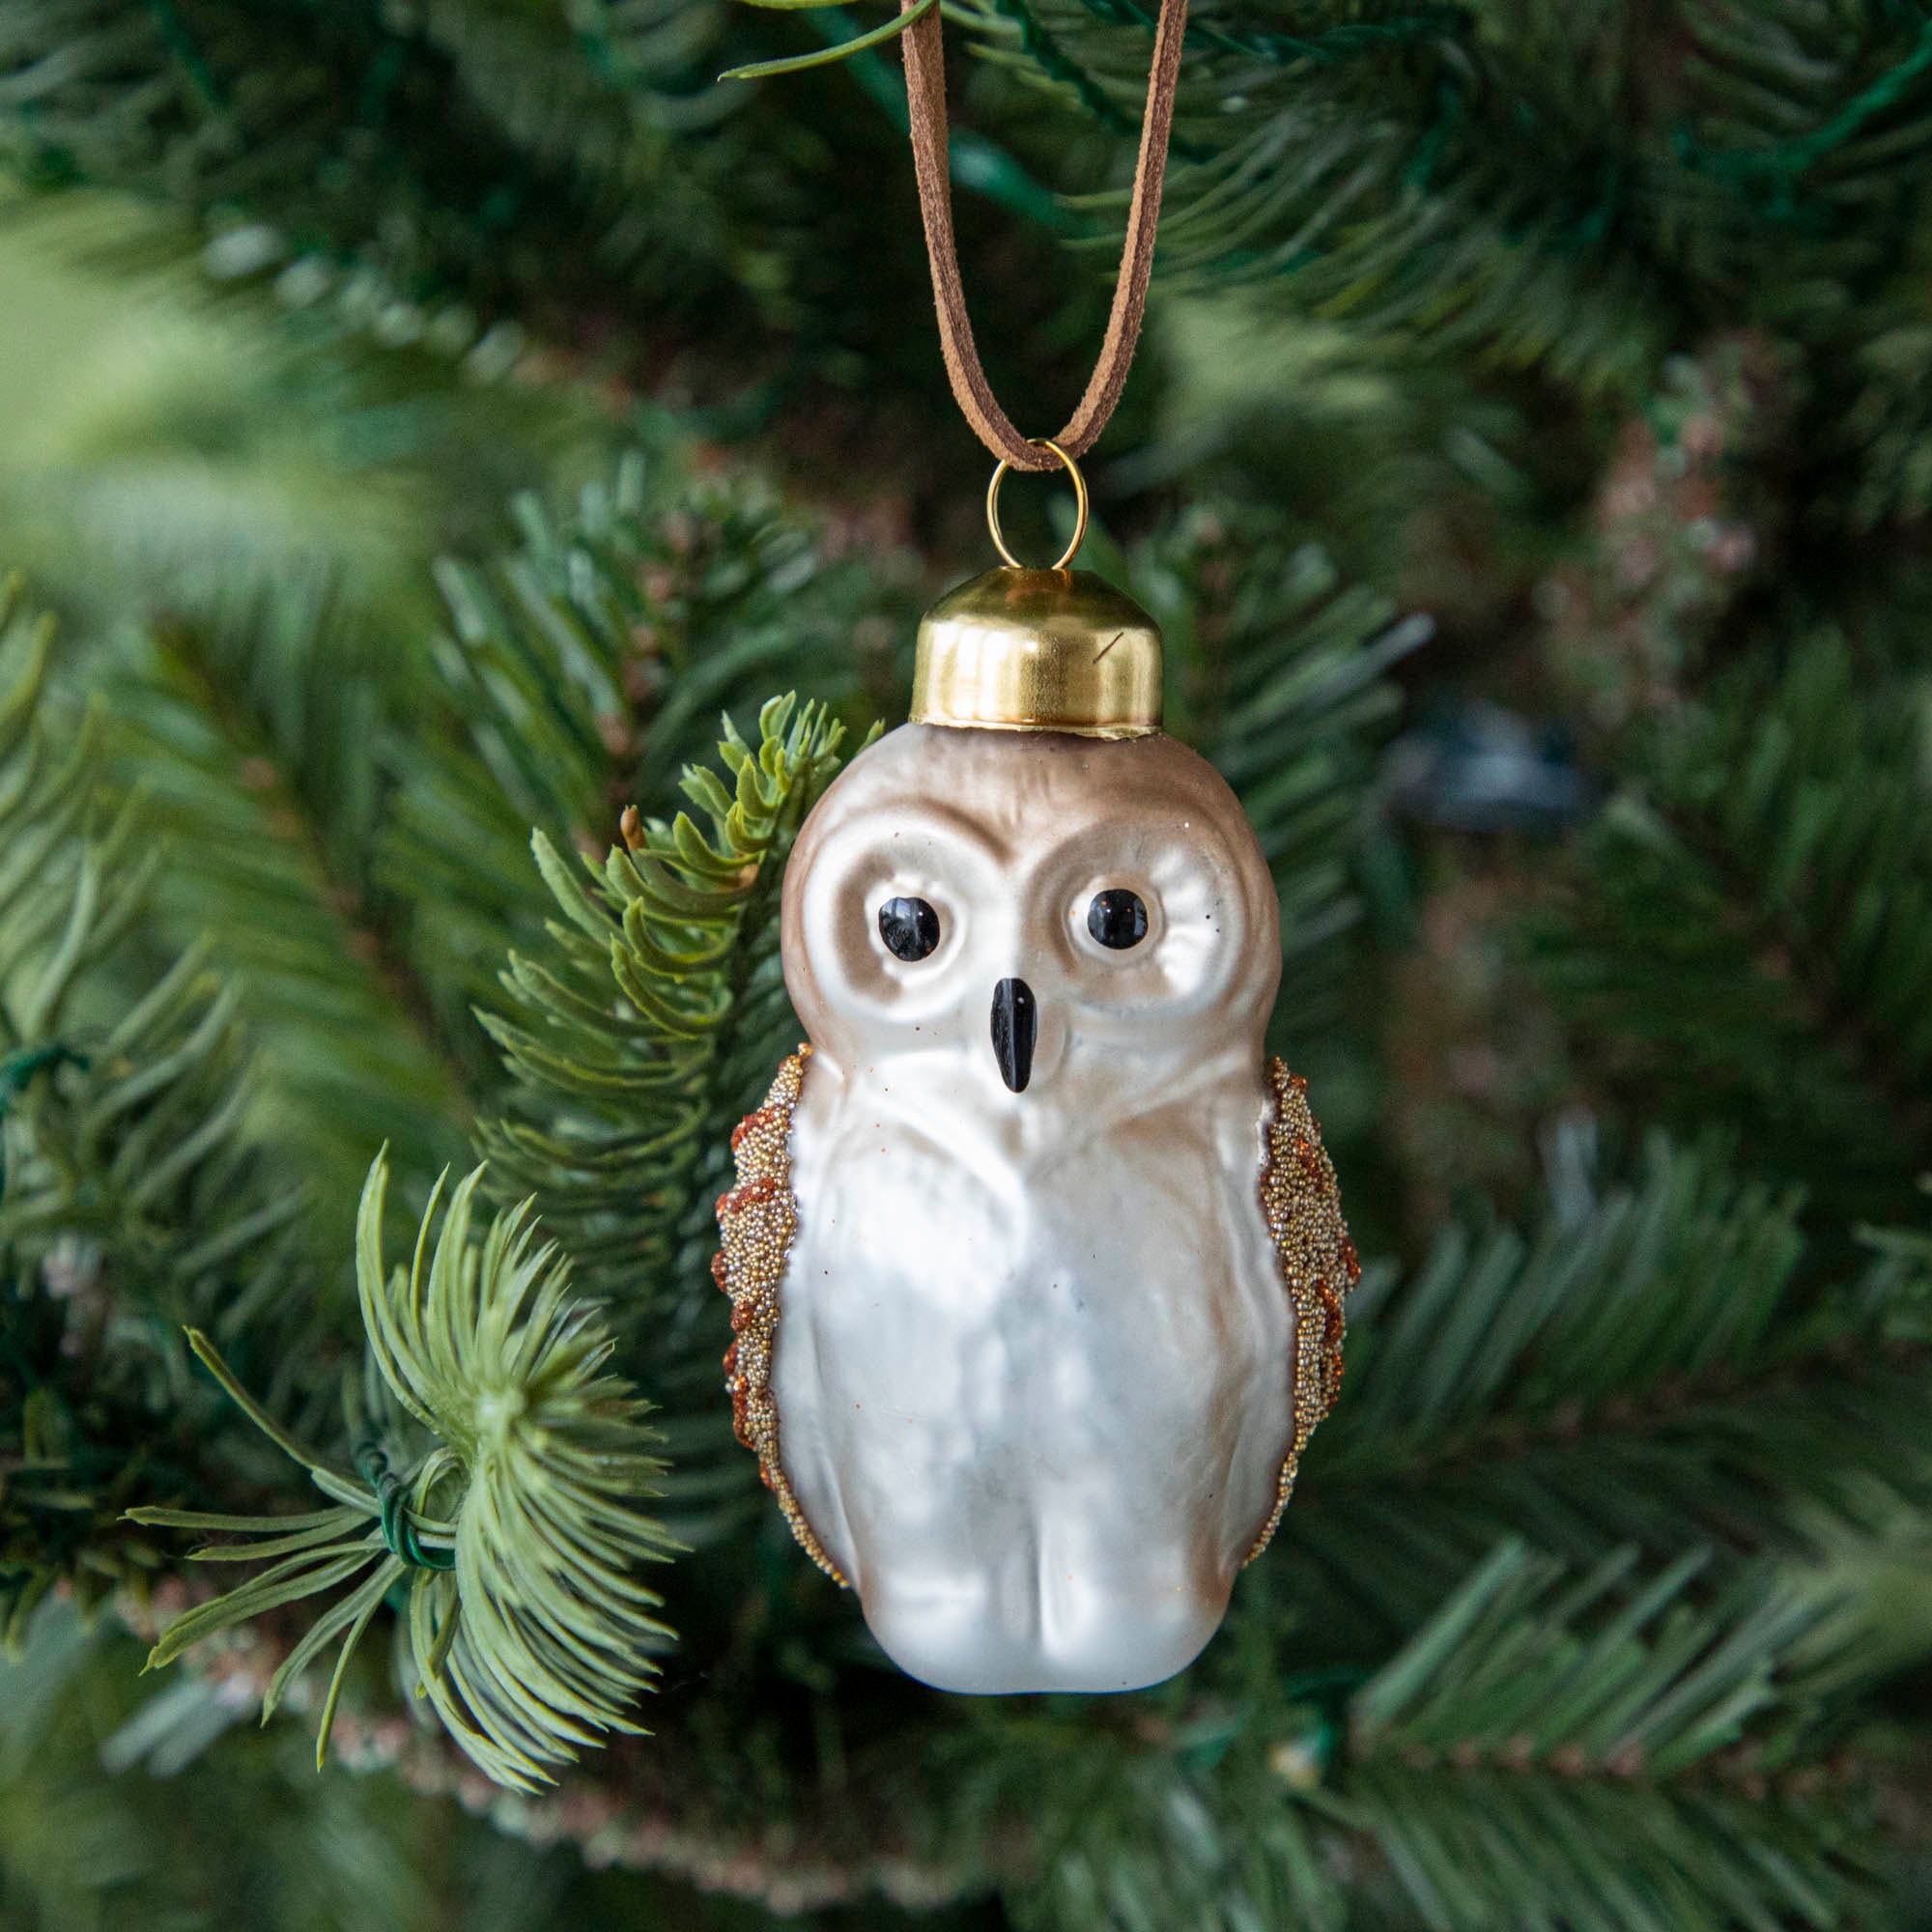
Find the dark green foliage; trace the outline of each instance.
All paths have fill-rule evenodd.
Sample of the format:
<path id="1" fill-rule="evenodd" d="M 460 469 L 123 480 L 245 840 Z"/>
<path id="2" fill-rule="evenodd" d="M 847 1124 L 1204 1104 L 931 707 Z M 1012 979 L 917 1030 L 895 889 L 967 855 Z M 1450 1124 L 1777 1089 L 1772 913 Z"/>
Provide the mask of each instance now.
<path id="1" fill-rule="evenodd" d="M 1689 1600 L 1694 1556 L 1651 1578 L 1634 1576 L 1624 1553 L 1578 1577 L 1506 1543 L 1350 1703 L 1351 1774 L 1345 1794 L 1322 1806 L 1371 1832 L 1418 1915 L 1431 1925 L 1486 1926 L 1501 1894 L 1523 1925 L 1611 1928 L 1725 1922 L 1833 1924 L 1869 1902 L 1871 1878 L 1860 1846 L 1869 1797 L 1841 1764 L 1826 1769 L 1836 1738 L 1820 1703 L 1819 1611 L 1766 1576 L 1747 1576 L 1707 1605 Z"/>
<path id="2" fill-rule="evenodd" d="M 236 972 L 242 1005 L 274 1040 L 261 1077 L 263 1109 L 301 1150 L 333 1210 L 346 1218 L 371 1145 L 389 1139 L 412 1174 L 430 1172 L 460 1150 L 462 1055 L 469 1042 L 454 1040 L 371 875 L 391 789 L 367 753 L 394 725 L 358 623 L 321 626 L 328 648 L 318 649 L 314 623 L 279 636 L 270 611 L 249 625 L 158 624 L 115 697 L 117 766 L 142 785 L 142 830 L 172 854 L 158 892 L 177 931 L 221 930 L 223 964 Z M 226 924 L 237 904 L 254 909 L 245 924 Z"/>
<path id="3" fill-rule="evenodd" d="M 158 1565 L 155 1549 L 115 1525 L 120 1510 L 141 1497 L 194 1494 L 205 1480 L 213 1402 L 187 1373 L 178 1324 L 197 1319 L 252 1346 L 290 1350 L 274 1378 L 283 1391 L 301 1372 L 297 1340 L 316 1332 L 318 1280 L 298 1228 L 307 1190 L 264 1156 L 248 1131 L 253 1087 L 234 993 L 211 968 L 208 948 L 193 947 L 150 980 L 129 981 L 113 970 L 146 900 L 158 852 L 141 850 L 139 803 L 108 809 L 85 727 L 41 715 L 50 625 L 14 621 L 12 597 L 0 617 L 12 690 L 0 711 L 0 820 L 8 862 L 0 980 L 0 1636 L 18 1641 L 29 1610 L 58 1582 L 85 1603 Z"/>
<path id="4" fill-rule="evenodd" d="M 1751 1154 L 1770 1168 L 1807 1182 L 1823 1205 L 1884 1218 L 1908 1213 L 1915 1170 L 1932 1156 L 1932 846 L 1919 756 L 1919 690 L 1914 673 L 1864 675 L 1843 639 L 1821 633 L 1803 640 L 1782 665 L 1755 659 L 1719 677 L 1688 709 L 1646 729 L 1628 791 L 1609 806 L 1586 847 L 1573 909 L 1540 936 L 1543 973 L 1564 1006 L 1588 1027 L 1614 1078 L 1654 1116 L 1688 1123 L 1717 1116 L 1737 1124 Z"/>
<path id="5" fill-rule="evenodd" d="M 1816 330 L 1844 327 L 1850 288 L 1876 288 L 1904 266 L 1923 206 L 1908 161 L 1922 155 L 1932 59 L 1917 9 L 1881 0 L 1819 7 L 1793 0 L 1707 0 L 1653 11 L 1613 1 L 1421 5 L 1406 0 L 1341 0 L 1299 9 L 1287 32 L 1235 4 L 1208 3 L 1191 11 L 1171 234 L 1179 273 L 1293 278 L 1310 304 L 1400 332 L 1442 334 L 1458 347 L 1588 382 L 1640 382 L 1676 302 L 1690 310 L 1753 295 L 1768 317 Z M 994 46 L 1016 46 L 1065 96 L 1114 128 L 1132 127 L 1153 9 L 1098 0 L 984 0 L 972 18 Z M 1748 265 L 1776 246 L 1788 273 L 1750 288 Z"/>
<path id="6" fill-rule="evenodd" d="M 556 845 L 600 852 L 615 841 L 621 811 L 674 812 L 683 769 L 713 754 L 720 712 L 761 703 L 774 685 L 794 684 L 859 716 L 891 702 L 895 674 L 886 615 L 908 618 L 907 603 L 852 560 L 830 562 L 812 532 L 758 485 L 696 480 L 667 452 L 662 459 L 626 458 L 611 482 L 586 485 L 570 516 L 554 515 L 533 496 L 515 502 L 521 546 L 484 566 L 447 557 L 437 566 L 451 630 L 434 645 L 435 689 L 446 735 L 464 745 L 460 756 L 427 747 L 412 753 L 382 855 L 381 879 L 398 901 L 412 901 L 416 949 L 436 972 L 452 1029 L 465 1021 L 465 1005 L 496 998 L 505 934 L 535 934 L 528 841 L 534 826 Z"/>
<path id="7" fill-rule="evenodd" d="M 1384 673 L 1427 639 L 1426 621 L 1397 622 L 1393 602 L 1362 584 L 1347 583 L 1317 543 L 1287 547 L 1278 555 L 1260 524 L 1229 527 L 1224 517 L 1203 509 L 1134 557 L 1126 568 L 1131 586 L 1163 624 L 1168 657 L 1168 728 L 1209 756 L 1239 795 L 1270 863 L 1281 898 L 1284 976 L 1278 1006 L 1280 1050 L 1293 1058 L 1332 1020 L 1350 952 L 1340 942 L 1360 913 L 1349 867 L 1361 837 L 1365 803 L 1374 781 L 1372 749 L 1399 701 Z"/>
<path id="8" fill-rule="evenodd" d="M 1766 1574 L 1747 1574 L 1718 1594 L 1698 1592 L 1699 1556 L 1647 1572 L 1627 1548 L 1575 1571 L 1508 1540 L 1495 1547 L 1380 1665 L 1282 1674 L 1257 1646 L 1201 1668 L 1214 1688 L 1186 1704 L 1157 1696 L 1119 1732 L 1084 1722 L 1071 1702 L 1021 1717 L 993 1705 L 942 1761 L 941 1778 L 978 1828 L 1006 1799 L 1027 1816 L 1030 1880 L 1009 1895 L 1018 1924 L 1074 1928 L 1179 1924 L 1490 1927 L 1503 1899 L 1514 1923 L 1602 1928 L 1739 1922 L 1832 1924 L 1870 1903 L 1868 1785 L 1840 1753 L 1827 1688 L 1857 1641 L 1830 1609 Z"/>
<path id="9" fill-rule="evenodd" d="M 1752 326 L 1811 351 L 1810 454 L 1832 471 L 1819 510 L 1833 522 L 1921 514 L 1932 494 L 1924 408 L 1929 345 L 1916 270 L 1924 246 L 1932 46 L 1922 9 L 1897 0 L 1678 0 L 1661 7 L 1625 0 L 1496 0 L 1435 6 L 1407 0 L 1326 0 L 1279 18 L 1229 0 L 1192 9 L 1163 242 L 1163 273 L 1187 288 L 1285 287 L 1297 312 L 1338 319 L 1398 358 L 1419 343 L 1481 368 L 1529 371 L 1559 388 L 1641 401 L 1669 351 L 1718 327 Z M 1113 0 L 974 0 L 967 12 L 980 48 L 1052 91 L 1059 108 L 1126 143 L 1137 121 L 1154 8 Z"/>
<path id="10" fill-rule="evenodd" d="M 458 286 L 489 307 L 543 272 L 545 230 L 583 223 L 585 241 L 621 253 L 631 272 L 668 282 L 716 258 L 694 248 L 716 219 L 703 167 L 685 167 L 670 131 L 718 118 L 688 99 L 694 65 L 719 34 L 717 10 L 593 4 L 579 30 L 538 9 L 440 8 L 418 19 L 360 2 L 336 8 L 185 3 L 128 10 L 106 0 L 33 0 L 9 12 L 0 53 L 8 71 L 9 147 L 31 179 L 143 188 L 206 209 L 249 205 L 299 249 L 362 262 L 400 295 Z M 654 205 L 646 220 L 622 219 L 623 203 L 644 190 Z M 277 56 L 301 51 L 276 74 Z"/>
<path id="11" fill-rule="evenodd" d="M 1294 1557 L 1362 1608 L 1404 1625 L 1492 1541 L 1515 1530 L 1578 1562 L 1625 1542 L 1662 1559 L 1695 1532 L 1743 1551 L 1798 1543 L 1820 1510 L 1852 1508 L 1872 1485 L 1920 1482 L 1913 1448 L 1932 1385 L 1925 1326 L 1932 1278 L 1898 1251 L 1853 1262 L 1829 1285 L 1798 1227 L 1799 1196 L 1738 1183 L 1716 1161 L 1653 1141 L 1641 1184 L 1561 1206 L 1530 1238 L 1512 1229 L 1450 1230 L 1411 1280 L 1370 1285 L 1359 1316 L 1369 1329 L 1350 1360 L 1351 1395 L 1323 1435 L 1323 1454 L 1298 1500 Z"/>
<path id="12" fill-rule="evenodd" d="M 404 1790 L 392 1776 L 315 1775 L 311 1741 L 298 1721 L 257 1730 L 232 1685 L 213 1676 L 181 1679 L 156 1697 L 156 1678 L 140 1676 L 141 1644 L 103 1619 L 91 1626 L 58 1610 L 41 1619 L 26 1656 L 0 1668 L 0 1918 L 12 1932 L 108 1932 L 133 1913 L 173 1932 L 235 1932 L 239 1899 L 253 1932 L 434 1932 L 453 1913 L 469 1932 L 521 1932 L 609 1923 L 670 1924 L 696 1932 L 745 1932 L 758 1915 L 731 1899 L 631 1873 L 595 1872 L 568 1850 L 540 1855 L 445 1799 Z M 809 1932 L 843 1932 L 887 1921 L 808 1917 L 791 1922 Z"/>
<path id="13" fill-rule="evenodd" d="M 1204 0 L 1191 19 L 1162 272 L 1199 286 L 1286 286 L 1301 309 L 1594 393 L 1638 398 L 1684 336 L 1743 320 L 1807 343 L 1821 357 L 1817 448 L 1852 468 L 1843 507 L 1866 522 L 1924 507 L 1929 492 L 1922 400 L 1928 339 L 1913 272 L 1922 242 L 1932 42 L 1907 0 L 1454 1 L 1326 0 L 1277 18 L 1234 0 Z M 539 322 L 573 343 L 604 333 L 647 296 L 653 318 L 742 366 L 760 355 L 751 319 L 808 343 L 804 362 L 772 381 L 766 405 L 810 370 L 820 383 L 919 367 L 895 319 L 919 293 L 920 254 L 896 132 L 897 76 L 868 66 L 863 106 L 840 75 L 716 88 L 711 77 L 737 57 L 814 48 L 845 33 L 693 0 L 509 10 L 463 0 L 420 11 L 192 0 L 131 10 L 98 0 L 20 0 L 0 36 L 0 144 L 29 180 L 134 188 L 188 207 L 214 226 L 222 273 L 280 273 L 286 299 L 307 303 L 328 289 L 388 341 L 432 339 L 493 361 L 514 349 L 491 324 Z M 976 42 L 1015 82 L 987 94 L 999 135 L 1046 156 L 1048 183 L 1076 196 L 1114 186 L 1136 126 L 1153 8 L 1110 0 L 977 0 L 964 12 Z M 962 185 L 1039 216 L 1043 198 L 999 148 L 968 129 L 958 151 Z M 1015 317 L 1026 313 L 1039 275 L 985 262 Z M 1030 327 L 1036 366 L 1063 346 Z M 1038 128 L 1040 88 L 1050 90 L 1055 135 Z"/>
<path id="14" fill-rule="evenodd" d="M 807 99 L 843 130 L 833 145 L 781 88 L 715 84 L 731 60 L 770 48 L 764 22 L 716 0 L 577 0 L 569 8 L 456 0 L 401 10 L 377 0 L 177 0 L 129 8 L 111 0 L 26 0 L 0 20 L 0 161 L 33 188 L 128 191 L 183 212 L 206 237 L 209 267 L 304 314 L 335 317 L 385 346 L 418 345 L 477 374 L 497 374 L 517 360 L 533 327 L 570 352 L 602 358 L 616 335 L 644 385 L 667 327 L 701 347 L 735 391 L 750 374 L 758 390 L 728 398 L 725 420 L 758 422 L 783 393 L 852 384 L 855 362 L 905 366 L 919 356 L 881 293 L 916 299 L 924 264 L 911 233 L 876 254 L 869 287 L 838 267 L 876 239 L 879 183 L 903 160 L 903 143 L 888 113 L 854 113 L 843 82 L 806 82 Z M 778 331 L 798 342 L 789 367 L 771 353 Z"/>

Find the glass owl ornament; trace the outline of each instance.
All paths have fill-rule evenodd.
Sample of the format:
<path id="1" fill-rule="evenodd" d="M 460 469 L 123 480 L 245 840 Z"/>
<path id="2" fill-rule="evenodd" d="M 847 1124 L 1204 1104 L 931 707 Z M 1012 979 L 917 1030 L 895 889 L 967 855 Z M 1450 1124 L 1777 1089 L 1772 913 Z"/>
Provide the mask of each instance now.
<path id="1" fill-rule="evenodd" d="M 805 822 L 782 883 L 784 980 L 810 1037 L 734 1136 L 737 1182 L 721 1200 L 717 1278 L 733 1302 L 727 1378 L 739 1430 L 806 1551 L 859 1595 L 869 1629 L 895 1664 L 932 1686 L 966 1692 L 1122 1691 L 1160 1681 L 1188 1664 L 1221 1623 L 1236 1571 L 1266 1545 L 1289 1496 L 1298 1456 L 1339 1383 L 1344 1296 L 1360 1272 L 1302 1085 L 1263 1048 L 1280 973 L 1279 904 L 1263 852 L 1232 790 L 1205 759 L 1160 730 L 1161 638 L 1144 611 L 1087 572 L 994 570 L 948 594 L 922 622 L 911 722 L 857 754 Z"/>

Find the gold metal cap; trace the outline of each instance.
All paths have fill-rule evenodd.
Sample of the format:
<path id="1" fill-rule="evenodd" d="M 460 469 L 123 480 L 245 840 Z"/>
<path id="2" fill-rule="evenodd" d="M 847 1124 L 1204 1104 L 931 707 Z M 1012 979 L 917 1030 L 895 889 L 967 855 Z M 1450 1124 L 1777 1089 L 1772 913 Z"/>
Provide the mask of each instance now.
<path id="1" fill-rule="evenodd" d="M 913 722 L 954 726 L 1065 732 L 1104 739 L 1143 737 L 1160 729 L 1162 699 L 1162 644 L 1159 630 L 1146 611 L 1092 572 L 998 567 L 951 590 L 926 613 L 920 625 L 910 717 Z"/>

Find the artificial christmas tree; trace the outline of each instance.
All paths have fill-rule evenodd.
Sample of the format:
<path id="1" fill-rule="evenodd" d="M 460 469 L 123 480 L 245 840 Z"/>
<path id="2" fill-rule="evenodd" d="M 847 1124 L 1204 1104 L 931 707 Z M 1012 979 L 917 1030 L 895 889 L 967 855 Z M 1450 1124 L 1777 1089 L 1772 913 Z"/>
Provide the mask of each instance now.
<path id="1" fill-rule="evenodd" d="M 796 1557 L 718 1387 L 730 1310 L 709 1273 L 731 1133 L 801 1037 L 778 970 L 779 892 L 798 826 L 871 726 L 905 716 L 917 609 L 979 562 L 980 466 L 934 353 L 895 49 L 721 88 L 720 70 L 824 50 L 879 22 L 709 4 L 332 6 L 18 0 L 0 20 L 0 554 L 23 573 L 0 635 L 0 1917 L 13 1923 L 322 1926 L 743 1925 L 1556 1927 L 1921 1924 L 1932 1523 L 1928 1039 L 1926 241 L 1932 24 L 1909 3 L 1199 5 L 1188 26 L 1147 344 L 1093 476 L 1096 528 L 1082 555 L 1162 626 L 1171 731 L 1213 761 L 1253 823 L 1282 906 L 1283 982 L 1267 1044 L 1311 1078 L 1364 1264 L 1342 1395 L 1303 1459 L 1293 1506 L 1197 1665 L 1122 1698 L 955 1699 L 898 1677 L 836 1587 Z M 954 214 L 994 385 L 1019 423 L 1061 421 L 1103 324 L 1154 18 L 1116 0 L 976 0 L 950 13 Z M 287 1550 L 156 1518 L 315 1518 Z M 264 1422 L 350 1493 L 321 1494 L 190 1350 L 189 1326 Z M 611 1457 L 600 1482 L 551 1483 L 538 1436 Z M 475 1500 L 474 1627 L 448 1615 L 488 1444 L 503 1450 Z M 333 1658 L 367 1611 L 335 1697 L 328 1769 L 312 1768 Z M 337 1540 L 333 1591 L 270 1602 Z M 460 1645 L 473 1698 L 412 1693 Z M 485 1159 L 464 1230 L 431 1196 Z M 432 1402 L 410 1361 L 476 1375 Z"/>

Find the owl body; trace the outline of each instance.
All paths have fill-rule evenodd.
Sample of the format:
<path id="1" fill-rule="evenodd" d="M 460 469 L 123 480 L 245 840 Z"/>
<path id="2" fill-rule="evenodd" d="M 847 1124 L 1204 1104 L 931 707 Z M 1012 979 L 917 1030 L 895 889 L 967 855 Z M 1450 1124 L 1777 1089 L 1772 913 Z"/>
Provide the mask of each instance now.
<path id="1" fill-rule="evenodd" d="M 1121 1690 L 1162 1679 L 1191 1661 L 1221 1621 L 1234 1575 L 1270 1511 L 1290 1426 L 1292 1314 L 1258 1202 L 1263 1097 L 1258 1071 L 1214 1097 L 1151 1108 L 1112 1129 L 1082 1108 L 1061 1122 L 1010 1119 L 952 1132 L 920 1080 L 895 1092 L 891 1074 L 840 1078 L 814 1057 L 792 1126 L 792 1181 L 800 1222 L 784 1282 L 774 1378 L 785 1475 L 829 1556 L 859 1589 L 872 1632 L 902 1669 L 946 1689 Z"/>
<path id="2" fill-rule="evenodd" d="M 785 981 L 811 1041 L 742 1130 L 718 1274 L 734 1306 L 730 1378 L 740 1425 L 806 1548 L 858 1590 L 869 1627 L 897 1664 L 937 1687 L 967 1691 L 1122 1690 L 1161 1680 L 1190 1662 L 1222 1619 L 1236 1572 L 1272 1529 L 1296 1452 L 1332 1389 L 1350 1249 L 1300 1086 L 1266 1065 L 1262 1040 L 1280 975 L 1279 913 L 1267 866 L 1233 794 L 1204 759 L 1160 734 L 1130 741 L 912 724 L 859 753 L 806 821 L 783 883 Z"/>

